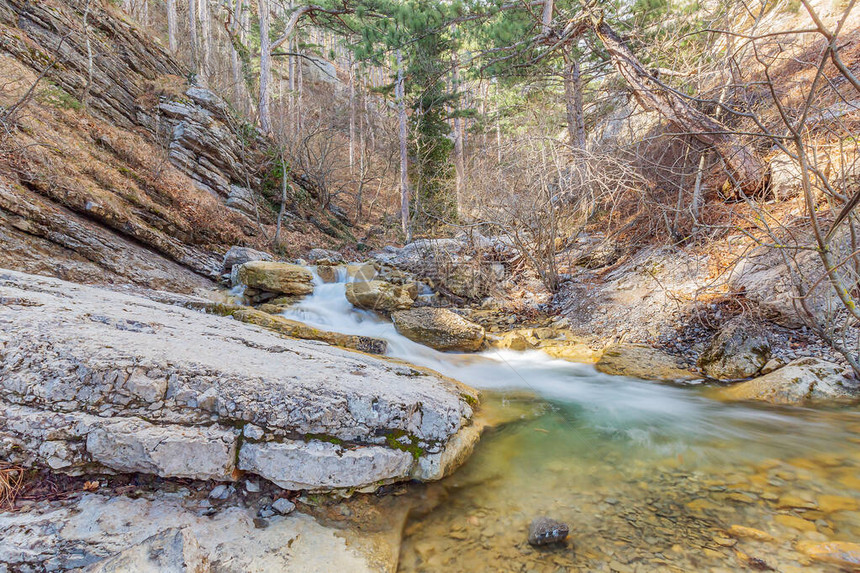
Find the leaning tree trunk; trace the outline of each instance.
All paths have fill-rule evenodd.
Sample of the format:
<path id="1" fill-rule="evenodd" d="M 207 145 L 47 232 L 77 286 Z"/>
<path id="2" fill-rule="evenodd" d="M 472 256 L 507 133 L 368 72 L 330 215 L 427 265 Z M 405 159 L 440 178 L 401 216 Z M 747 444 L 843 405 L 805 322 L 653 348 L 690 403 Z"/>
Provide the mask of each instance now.
<path id="1" fill-rule="evenodd" d="M 591 27 L 609 53 L 615 67 L 631 88 L 637 100 L 643 108 L 658 112 L 671 122 L 707 145 L 712 146 L 724 161 L 734 182 L 742 189 L 749 192 L 760 190 L 766 182 L 768 172 L 766 164 L 736 135 L 731 133 L 727 127 L 691 106 L 678 95 L 665 87 L 646 71 L 620 37 L 602 19 Z"/>

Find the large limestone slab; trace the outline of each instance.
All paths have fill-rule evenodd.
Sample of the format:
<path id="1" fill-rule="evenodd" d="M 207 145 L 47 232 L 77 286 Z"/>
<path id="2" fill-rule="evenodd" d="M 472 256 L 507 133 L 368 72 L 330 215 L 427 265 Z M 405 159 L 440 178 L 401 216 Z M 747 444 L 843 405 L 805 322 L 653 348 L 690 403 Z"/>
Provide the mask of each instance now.
<path id="1" fill-rule="evenodd" d="M 233 433 L 253 426 L 259 442 L 311 444 L 316 439 L 379 456 L 379 460 L 405 459 L 402 445 L 388 443 L 391 436 L 400 437 L 419 458 L 466 448 L 463 440 L 452 439 L 470 427 L 476 393 L 467 387 L 427 371 L 310 341 L 290 340 L 254 326 L 113 291 L 8 271 L 0 271 L 0 408 L 14 412 L 0 419 L 0 451 L 23 463 L 41 462 L 59 470 L 77 474 L 95 466 L 120 471 L 144 471 L 158 475 L 217 479 L 229 473 Z M 379 480 L 398 479 L 411 473 L 385 461 L 397 471 L 381 472 Z M 331 481 L 305 484 L 310 488 L 329 487 Z"/>

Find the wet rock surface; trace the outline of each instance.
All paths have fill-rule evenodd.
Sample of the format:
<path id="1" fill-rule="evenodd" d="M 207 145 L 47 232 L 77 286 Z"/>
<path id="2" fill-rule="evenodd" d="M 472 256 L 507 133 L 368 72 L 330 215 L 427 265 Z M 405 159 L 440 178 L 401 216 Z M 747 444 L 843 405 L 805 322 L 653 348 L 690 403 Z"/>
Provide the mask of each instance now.
<path id="1" fill-rule="evenodd" d="M 467 320 L 450 310 L 439 308 L 419 308 L 410 310 L 394 312 L 391 317 L 397 332 L 412 340 L 441 351 L 476 351 L 482 346 L 484 339 L 484 328 Z"/>
<path id="2" fill-rule="evenodd" d="M 272 261 L 272 256 L 267 253 L 246 247 L 232 246 L 225 255 L 222 267 L 222 273 L 231 274 L 233 270 L 234 266 L 240 266 L 253 261 Z"/>
<path id="3" fill-rule="evenodd" d="M 379 280 L 370 280 L 368 281 L 354 282 L 346 284 L 346 298 L 357 308 L 385 313 L 411 308 L 417 295 L 417 289 L 414 285 L 406 286 L 400 286 Z"/>

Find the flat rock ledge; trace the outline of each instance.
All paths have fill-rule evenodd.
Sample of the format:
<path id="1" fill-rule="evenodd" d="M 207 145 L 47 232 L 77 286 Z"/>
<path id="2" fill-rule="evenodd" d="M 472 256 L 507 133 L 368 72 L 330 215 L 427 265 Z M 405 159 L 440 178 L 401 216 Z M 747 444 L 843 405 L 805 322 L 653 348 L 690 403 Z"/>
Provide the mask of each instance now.
<path id="1" fill-rule="evenodd" d="M 310 516 L 296 512 L 286 516 L 274 515 L 261 528 L 253 510 L 234 501 L 228 501 L 213 514 L 188 492 L 173 492 L 145 492 L 136 497 L 84 493 L 68 499 L 38 504 L 28 511 L 0 512 L 0 531 L 4 535 L 0 547 L 0 571 L 72 571 L 90 573 L 244 573 L 248 572 L 269 573 L 291 572 L 324 573 L 335 571 L 362 573 L 395 571 L 400 537 L 392 538 L 383 533 L 325 526 Z"/>
<path id="2" fill-rule="evenodd" d="M 0 270 L 0 459 L 28 466 L 40 465 L 69 474 L 140 472 L 165 477 L 234 481 L 244 470 L 288 489 L 315 491 L 338 490 L 373 490 L 385 484 L 408 479 L 433 480 L 445 476 L 468 455 L 480 433 L 472 422 L 476 391 L 428 371 L 310 341 L 286 339 L 255 326 L 106 289 L 83 286 L 51 278 Z"/>

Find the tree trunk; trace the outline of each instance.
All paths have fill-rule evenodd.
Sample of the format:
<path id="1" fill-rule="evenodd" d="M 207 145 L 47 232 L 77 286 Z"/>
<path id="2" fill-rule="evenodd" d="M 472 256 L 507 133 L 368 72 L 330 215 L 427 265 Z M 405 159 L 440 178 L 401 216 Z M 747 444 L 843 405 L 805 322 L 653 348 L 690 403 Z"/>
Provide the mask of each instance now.
<path id="1" fill-rule="evenodd" d="M 233 42 L 230 42 L 230 56 L 232 76 L 234 104 L 240 111 L 245 112 L 243 85 L 242 65 L 240 61 L 239 55 Z M 243 0 L 231 0 L 231 8 L 233 15 L 231 22 L 231 35 L 238 40 L 239 32 L 241 23 L 243 6 Z"/>
<path id="2" fill-rule="evenodd" d="M 168 29 L 168 37 L 169 49 L 172 54 L 175 54 L 177 50 L 177 11 L 176 0 L 166 0 L 166 5 Z"/>
<path id="3" fill-rule="evenodd" d="M 585 149 L 585 135 L 583 105 L 582 85 L 578 55 L 568 47 L 565 51 L 566 64 L 564 78 L 565 98 L 569 140 L 570 145 L 576 149 Z"/>
<path id="4" fill-rule="evenodd" d="M 658 112 L 673 124 L 694 136 L 698 140 L 714 148 L 726 164 L 733 182 L 746 192 L 757 192 L 765 185 L 768 173 L 766 164 L 744 144 L 740 137 L 731 133 L 730 129 L 686 103 L 682 98 L 662 85 L 646 71 L 623 41 L 603 20 L 591 27 L 610 54 L 614 66 L 633 91 L 635 97 L 643 108 Z"/>
<path id="5" fill-rule="evenodd" d="M 354 174 L 355 154 L 355 135 L 356 113 L 355 90 L 355 77 L 354 64 L 350 55 L 349 62 L 349 163 L 350 175 Z"/>
<path id="6" fill-rule="evenodd" d="M 87 79 L 81 98 L 81 102 L 85 111 L 88 105 L 90 90 L 92 86 L 93 76 L 93 58 L 92 47 L 89 30 L 89 24 L 88 20 L 90 11 L 90 4 L 91 0 L 87 0 L 86 3 L 83 18 L 83 24 L 85 36 L 85 41 L 87 52 Z"/>
<path id="7" fill-rule="evenodd" d="M 554 0 L 545 0 L 543 4 L 542 16 L 541 17 L 542 33 L 541 31 L 542 36 L 549 36 L 552 30 L 551 26 L 554 6 Z"/>
<path id="8" fill-rule="evenodd" d="M 397 50 L 396 54 L 397 66 L 396 96 L 397 100 L 399 127 L 400 165 L 401 209 L 401 219 L 402 229 L 406 237 L 407 242 L 411 242 L 411 235 L 409 221 L 409 208 L 410 198 L 408 178 L 407 133 L 407 120 L 405 106 L 405 85 L 403 61 L 401 51 Z"/>
<path id="9" fill-rule="evenodd" d="M 209 80 L 212 72 L 212 30 L 210 12 L 209 0 L 199 0 L 199 13 L 202 44 L 202 63 L 200 73 L 206 83 Z"/>
<path id="10" fill-rule="evenodd" d="M 269 33 L 269 11 L 268 0 L 259 0 L 260 45 L 260 70 L 259 93 L 259 112 L 260 126 L 264 133 L 271 133 L 269 93 L 269 83 L 271 75 L 271 53 Z"/>
<path id="11" fill-rule="evenodd" d="M 196 6 L 197 0 L 189 0 L 189 32 L 192 55 L 191 70 L 194 75 L 198 74 L 199 64 L 198 39 L 197 11 Z"/>
<path id="12" fill-rule="evenodd" d="M 453 120 L 455 183 L 455 188 L 456 210 L 459 215 L 462 199 L 462 195 L 464 182 L 465 172 L 462 120 L 458 115 L 459 109 L 459 65 L 458 56 L 455 50 L 453 57 L 452 68 L 452 90 L 455 96 L 454 103 L 454 116 Z"/>

